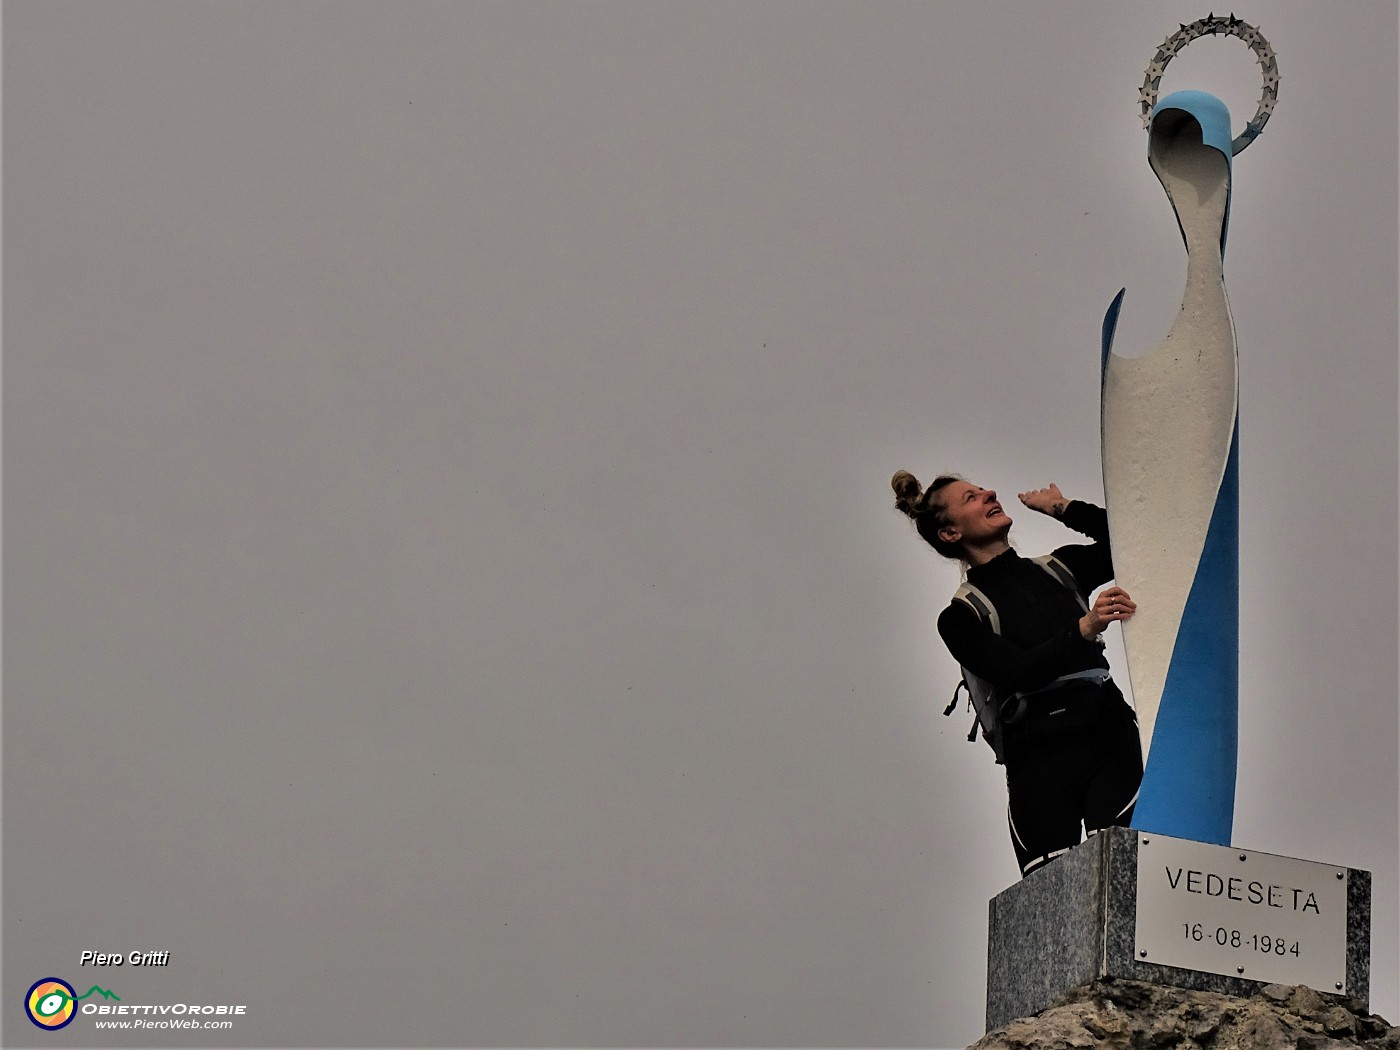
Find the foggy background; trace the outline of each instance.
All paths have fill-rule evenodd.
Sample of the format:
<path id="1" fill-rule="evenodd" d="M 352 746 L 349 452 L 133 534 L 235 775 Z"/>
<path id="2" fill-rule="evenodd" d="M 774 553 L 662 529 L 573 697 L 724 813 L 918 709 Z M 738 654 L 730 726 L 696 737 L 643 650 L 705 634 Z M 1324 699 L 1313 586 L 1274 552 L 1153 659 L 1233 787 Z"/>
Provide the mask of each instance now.
<path id="1" fill-rule="evenodd" d="M 1136 103 L 1144 68 L 1166 35 L 1208 12 L 1186 4 L 947 2 L 69 2 L 4 4 L 4 1038 L 12 1046 L 47 1040 L 22 1015 L 23 990 L 44 975 L 114 989 L 125 1002 L 247 1003 L 231 1032 L 187 1034 L 192 1045 L 963 1046 L 982 1035 L 987 900 L 1016 880 L 1000 769 L 943 709 L 958 676 L 933 626 L 959 578 L 892 508 L 890 473 L 955 471 L 1000 491 L 1027 555 L 1076 538 L 1013 502 L 1015 492 L 1057 481 L 1068 495 L 1099 502 L 1098 327 L 1115 292 L 1128 287 L 1116 349 L 1141 353 L 1162 339 L 1179 304 L 1186 260 L 1171 208 L 1150 169 Z M 1373 871 L 1372 1009 L 1397 1022 L 1397 14 L 1395 4 L 1253 0 L 1234 14 L 1260 27 L 1279 55 L 1280 103 L 1264 134 L 1236 159 L 1226 274 L 1241 354 L 1241 737 L 1235 845 Z M 1241 129 L 1260 94 L 1258 66 L 1242 41 L 1205 38 L 1171 62 L 1162 86 L 1217 92 Z M 167 968 L 78 968 L 81 950 L 170 950 Z M 80 1017 L 61 1037 L 71 1046 L 115 1044 Z M 123 1045 L 175 1045 L 167 1032 Z"/>

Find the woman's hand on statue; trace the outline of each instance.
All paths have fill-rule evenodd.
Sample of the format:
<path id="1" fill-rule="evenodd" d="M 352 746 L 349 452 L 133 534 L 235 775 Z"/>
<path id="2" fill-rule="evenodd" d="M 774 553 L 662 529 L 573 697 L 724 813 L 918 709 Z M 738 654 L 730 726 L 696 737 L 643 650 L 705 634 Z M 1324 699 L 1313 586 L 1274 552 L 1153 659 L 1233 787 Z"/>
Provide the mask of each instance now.
<path id="1" fill-rule="evenodd" d="M 1018 497 L 1024 505 L 1031 509 L 1057 518 L 1061 516 L 1068 502 L 1056 484 L 1052 483 L 1047 487 L 1018 494 Z"/>
<path id="2" fill-rule="evenodd" d="M 1079 620 L 1079 629 L 1082 637 L 1090 641 L 1095 640 L 1109 624 L 1115 621 L 1130 620 L 1137 606 L 1121 587 L 1113 586 L 1104 589 L 1095 599 L 1089 611 Z"/>

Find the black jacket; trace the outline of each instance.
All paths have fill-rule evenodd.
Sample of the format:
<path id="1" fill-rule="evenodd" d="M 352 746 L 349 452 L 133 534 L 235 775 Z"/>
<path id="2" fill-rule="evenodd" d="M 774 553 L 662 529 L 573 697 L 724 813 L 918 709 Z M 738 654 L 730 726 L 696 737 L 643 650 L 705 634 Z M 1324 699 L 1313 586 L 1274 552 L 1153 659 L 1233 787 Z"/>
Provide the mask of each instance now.
<path id="1" fill-rule="evenodd" d="M 1073 595 L 1046 571 L 1010 549 L 988 562 L 968 569 L 967 580 L 981 590 L 995 606 L 1002 626 L 999 636 L 962 601 L 953 601 L 939 616 L 938 629 L 951 654 L 963 667 L 1008 693 L 1036 689 L 1067 673 L 1108 666 L 1101 642 L 1083 640 L 1077 625 L 1083 611 Z M 1071 570 L 1087 603 L 1090 592 L 1113 577 L 1106 511 L 1078 500 L 1069 503 L 1060 520 L 1069 527 L 1094 539 L 1094 543 L 1066 545 L 1053 552 Z"/>

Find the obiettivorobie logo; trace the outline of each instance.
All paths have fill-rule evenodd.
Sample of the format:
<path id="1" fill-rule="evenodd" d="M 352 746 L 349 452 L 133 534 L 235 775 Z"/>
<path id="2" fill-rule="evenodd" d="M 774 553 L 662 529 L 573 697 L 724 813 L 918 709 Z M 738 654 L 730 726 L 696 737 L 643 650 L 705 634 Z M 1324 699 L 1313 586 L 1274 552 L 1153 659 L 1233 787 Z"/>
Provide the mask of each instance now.
<path id="1" fill-rule="evenodd" d="M 247 1016 L 246 1004 L 232 1004 L 177 1002 L 156 1004 L 123 1002 L 113 991 L 94 985 L 79 996 L 70 982 L 54 977 L 48 977 L 34 983 L 25 996 L 25 1015 L 38 1027 L 52 1032 L 68 1026 L 78 1014 L 90 1015 L 96 1029 L 228 1029 L 234 1026 L 233 1018 Z"/>
<path id="2" fill-rule="evenodd" d="M 96 993 L 105 999 L 120 1000 L 112 991 L 103 989 L 95 985 L 81 995 L 77 995 L 72 985 L 62 979 L 50 977 L 35 982 L 28 991 L 25 1002 L 26 1015 L 36 1025 L 43 1029 L 52 1031 L 60 1029 L 71 1023 L 77 1011 L 76 1002 Z"/>

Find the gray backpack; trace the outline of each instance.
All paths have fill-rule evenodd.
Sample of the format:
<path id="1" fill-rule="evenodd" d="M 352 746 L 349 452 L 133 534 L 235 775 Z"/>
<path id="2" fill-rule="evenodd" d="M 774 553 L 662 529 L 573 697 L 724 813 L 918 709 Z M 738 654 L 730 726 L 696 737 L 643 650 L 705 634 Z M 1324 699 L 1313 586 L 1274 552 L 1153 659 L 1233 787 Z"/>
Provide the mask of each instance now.
<path id="1" fill-rule="evenodd" d="M 946 717 L 957 708 L 960 691 L 965 688 L 976 716 L 967 739 L 974 742 L 979 732 L 993 750 L 998 764 L 1004 764 L 1003 738 L 1005 725 L 1013 724 L 1024 717 L 1029 698 L 1068 682 L 1082 680 L 1106 681 L 1110 676 L 1107 669 L 1095 668 L 1064 675 L 1037 689 L 1009 694 L 962 666 L 962 678 L 955 689 L 952 700 L 943 712 Z M 952 599 L 963 602 L 997 635 L 1001 634 L 1000 619 L 994 605 L 985 593 L 970 583 L 962 582 Z M 1074 595 L 1082 610 L 1087 614 L 1088 606 L 1069 568 L 1052 553 L 1031 560 Z"/>

